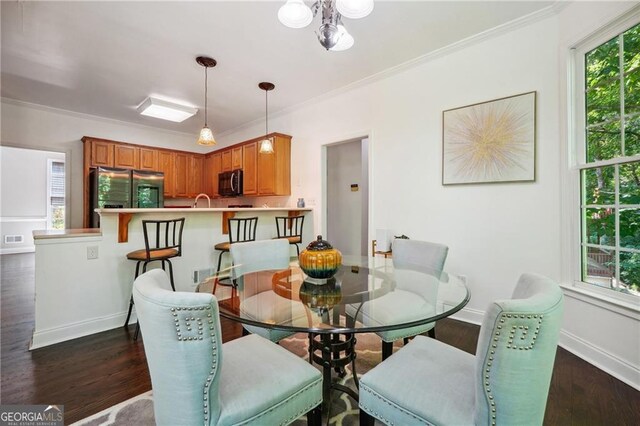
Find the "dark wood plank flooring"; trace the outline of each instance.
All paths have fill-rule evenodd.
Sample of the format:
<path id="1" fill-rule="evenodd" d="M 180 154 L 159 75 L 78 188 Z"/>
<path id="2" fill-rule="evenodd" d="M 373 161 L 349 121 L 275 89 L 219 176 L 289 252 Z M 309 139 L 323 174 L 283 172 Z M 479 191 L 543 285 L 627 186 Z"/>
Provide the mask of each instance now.
<path id="1" fill-rule="evenodd" d="M 34 325 L 34 254 L 1 255 L 1 322 L 0 341 L 1 362 L 0 367 L 1 381 L 0 403 L 5 404 L 65 404 L 65 423 L 74 422 L 151 389 L 142 340 L 132 341 L 133 327 L 116 329 L 32 351 L 27 351 Z M 640 423 L 640 392 L 605 373 L 559 347 L 550 390 L 545 419 L 546 425 L 636 425 Z M 444 320 L 438 323 L 438 339 L 474 354 L 479 326 L 451 320 Z M 223 341 L 228 341 L 241 336 L 241 326 L 222 318 Z"/>

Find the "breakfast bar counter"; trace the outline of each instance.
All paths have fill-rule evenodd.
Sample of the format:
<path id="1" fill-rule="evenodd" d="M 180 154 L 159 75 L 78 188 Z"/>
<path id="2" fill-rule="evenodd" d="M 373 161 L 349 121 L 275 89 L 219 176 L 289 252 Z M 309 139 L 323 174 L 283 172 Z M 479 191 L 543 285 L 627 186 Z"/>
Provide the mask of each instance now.
<path id="1" fill-rule="evenodd" d="M 172 208 L 150 209 L 96 209 L 100 216 L 100 228 L 57 231 L 34 231 L 35 252 L 35 327 L 31 344 L 33 349 L 123 326 L 126 318 L 135 270 L 135 262 L 126 258 L 127 253 L 144 248 L 142 220 L 185 218 L 183 235 L 182 256 L 172 260 L 176 291 L 194 291 L 201 275 L 215 270 L 218 252 L 214 248 L 215 244 L 227 241 L 226 217 L 258 217 L 256 240 L 276 238 L 276 216 L 305 215 L 302 244 L 306 245 L 315 236 L 313 208 L 265 207 L 261 208 Z M 149 269 L 160 267 L 160 262 L 149 263 Z M 224 256 L 225 262 L 229 265 L 229 256 Z M 136 323 L 135 314 L 130 321 Z M 295 257 L 295 246 L 291 253 Z"/>

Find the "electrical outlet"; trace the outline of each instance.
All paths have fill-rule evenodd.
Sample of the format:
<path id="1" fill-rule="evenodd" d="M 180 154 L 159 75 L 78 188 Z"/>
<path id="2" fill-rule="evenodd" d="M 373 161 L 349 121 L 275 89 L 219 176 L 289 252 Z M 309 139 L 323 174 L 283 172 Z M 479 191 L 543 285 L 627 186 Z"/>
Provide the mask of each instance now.
<path id="1" fill-rule="evenodd" d="M 316 202 L 315 199 L 311 198 L 312 199 L 307 199 L 307 203 L 305 204 L 310 207 L 315 206 Z"/>
<path id="2" fill-rule="evenodd" d="M 87 247 L 87 259 L 89 260 L 98 259 L 98 246 L 91 246 Z"/>

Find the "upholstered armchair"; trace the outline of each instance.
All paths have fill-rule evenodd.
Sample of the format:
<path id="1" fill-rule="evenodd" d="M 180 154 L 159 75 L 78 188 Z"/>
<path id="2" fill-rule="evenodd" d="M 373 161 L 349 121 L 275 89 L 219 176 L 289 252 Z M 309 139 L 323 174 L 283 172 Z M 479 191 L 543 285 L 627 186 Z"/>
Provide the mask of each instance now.
<path id="1" fill-rule="evenodd" d="M 381 297 L 365 303 L 361 306 L 348 306 L 346 314 L 354 317 L 368 326 L 384 325 L 378 322 L 383 319 L 389 324 L 411 321 L 406 316 L 414 312 L 435 311 L 435 303 L 437 295 L 437 282 L 440 278 L 448 252 L 448 247 L 444 245 L 422 241 L 406 239 L 396 239 L 393 243 L 393 265 L 399 279 L 397 283 L 396 291 L 391 292 Z M 435 338 L 435 322 L 403 329 L 377 332 L 382 340 L 382 360 L 387 358 L 393 353 L 393 342 L 399 339 L 404 339 L 407 343 L 409 337 L 428 332 L 430 336 Z M 434 282 L 424 282 L 423 288 L 416 287 L 411 276 L 411 270 L 434 276 Z M 367 312 L 376 312 L 377 321 L 373 322 Z M 430 301 L 434 306 L 428 306 Z"/>
<path id="2" fill-rule="evenodd" d="M 257 335 L 245 336 L 222 345 L 217 299 L 213 295 L 204 293 L 172 292 L 166 273 L 161 270 L 151 270 L 135 279 L 133 294 L 138 313 L 153 390 L 155 420 L 158 425 L 174 425 L 289 424 L 306 412 L 310 423 L 319 424 L 321 420 L 319 405 L 322 400 L 322 376 L 316 369 L 300 358 L 275 344 Z"/>
<path id="3" fill-rule="evenodd" d="M 237 283 L 243 293 L 241 309 L 249 316 L 261 321 L 267 317 L 273 315 L 276 310 L 279 315 L 288 310 L 280 310 L 276 309 L 271 312 L 263 312 L 264 306 L 277 306 L 279 298 L 283 304 L 290 305 L 290 301 L 283 298 L 268 288 L 261 292 L 249 285 L 245 286 L 243 275 L 255 272 L 269 270 L 280 270 L 289 268 L 290 257 L 289 248 L 289 241 L 285 239 L 276 239 L 272 240 L 262 240 L 251 242 L 238 243 L 231 245 L 230 250 L 234 265 L 232 272 L 232 277 Z M 243 324 L 244 330 L 276 342 L 295 333 L 286 331 L 265 328 Z M 289 311 L 289 315 L 298 315 L 306 318 L 304 307 L 300 304 L 298 312 Z M 251 295 L 247 293 L 250 288 L 256 293 Z M 276 323 L 278 318 L 268 318 Z"/>
<path id="4" fill-rule="evenodd" d="M 475 356 L 433 339 L 418 336 L 402 350 L 360 378 L 360 424 L 372 424 L 375 418 L 387 424 L 476 425 L 525 425 L 542 424 L 554 362 L 562 316 L 563 298 L 562 291 L 556 283 L 545 277 L 533 274 L 522 274 L 511 299 L 497 301 L 490 305 L 483 320 Z"/>

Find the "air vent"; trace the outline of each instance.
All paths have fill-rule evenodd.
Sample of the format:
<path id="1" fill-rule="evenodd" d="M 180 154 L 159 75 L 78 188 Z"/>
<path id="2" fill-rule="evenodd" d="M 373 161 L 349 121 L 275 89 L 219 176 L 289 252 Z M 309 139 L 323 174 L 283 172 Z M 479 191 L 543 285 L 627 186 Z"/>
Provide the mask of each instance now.
<path id="1" fill-rule="evenodd" d="M 4 239 L 5 244 L 12 244 L 23 243 L 24 238 L 23 235 L 6 235 L 5 234 Z"/>

